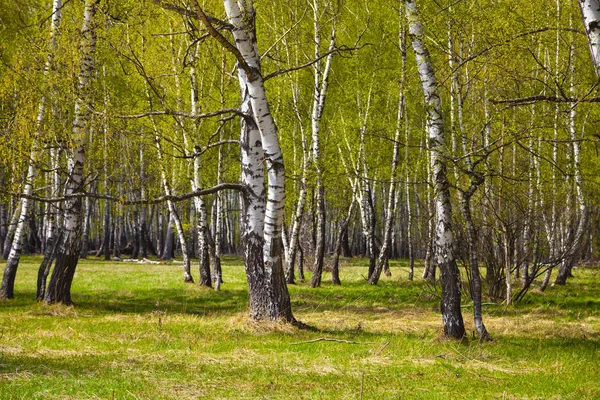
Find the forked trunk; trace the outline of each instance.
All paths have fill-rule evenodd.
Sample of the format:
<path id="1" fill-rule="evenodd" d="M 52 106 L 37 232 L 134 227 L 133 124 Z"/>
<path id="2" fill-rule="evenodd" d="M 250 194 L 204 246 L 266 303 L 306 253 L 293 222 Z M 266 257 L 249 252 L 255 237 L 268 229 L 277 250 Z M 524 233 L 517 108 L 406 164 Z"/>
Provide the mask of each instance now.
<path id="1" fill-rule="evenodd" d="M 74 109 L 74 119 L 72 128 L 74 148 L 69 156 L 68 167 L 68 177 L 65 189 L 66 196 L 79 194 L 83 192 L 85 151 L 89 137 L 91 109 L 91 80 L 93 75 L 96 40 L 94 21 L 97 0 L 86 0 L 84 11 L 84 20 L 81 35 L 81 48 L 82 56 L 77 88 L 77 96 Z M 70 291 L 81 249 L 82 219 L 82 197 L 69 198 L 65 203 L 62 235 L 56 245 L 58 246 L 55 266 L 45 296 L 46 303 L 55 303 L 72 304 Z"/>

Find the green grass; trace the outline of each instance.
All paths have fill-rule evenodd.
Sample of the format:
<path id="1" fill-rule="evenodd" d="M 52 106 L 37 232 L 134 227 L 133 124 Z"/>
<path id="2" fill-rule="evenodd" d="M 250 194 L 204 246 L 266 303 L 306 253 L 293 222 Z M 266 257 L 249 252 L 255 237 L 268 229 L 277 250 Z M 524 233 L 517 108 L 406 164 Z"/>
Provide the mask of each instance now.
<path id="1" fill-rule="evenodd" d="M 247 317 L 247 288 L 240 260 L 227 258 L 224 268 L 225 283 L 221 292 L 182 283 L 181 265 L 139 265 L 91 260 L 79 262 L 72 292 L 76 307 L 50 306 L 34 302 L 38 258 L 24 257 L 18 271 L 15 300 L 0 302 L 0 399 L 189 399 L 220 398 L 317 399 L 409 399 L 517 398 L 600 399 L 600 269 L 579 269 L 566 287 L 550 287 L 547 293 L 531 292 L 524 302 L 510 308 L 499 304 L 486 306 L 484 319 L 495 341 L 481 344 L 472 339 L 472 311 L 466 298 L 463 310 L 470 340 L 459 342 L 442 339 L 438 303 L 439 289 L 419 281 L 407 282 L 405 264 L 392 263 L 393 278 L 384 278 L 376 288 L 365 283 L 366 260 L 347 260 L 342 267 L 342 287 L 325 286 L 311 290 L 306 284 L 290 285 L 295 317 L 312 328 L 300 329 L 284 324 L 250 322 Z"/>

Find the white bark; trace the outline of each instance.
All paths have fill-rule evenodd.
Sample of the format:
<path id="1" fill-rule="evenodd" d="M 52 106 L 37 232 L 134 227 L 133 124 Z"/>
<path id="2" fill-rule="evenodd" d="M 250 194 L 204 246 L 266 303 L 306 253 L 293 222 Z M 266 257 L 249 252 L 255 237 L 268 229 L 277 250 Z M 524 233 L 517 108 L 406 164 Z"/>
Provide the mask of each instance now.
<path id="1" fill-rule="evenodd" d="M 321 55 L 320 45 L 321 41 L 318 0 L 313 0 L 314 23 L 315 57 L 317 61 L 314 66 L 314 88 L 311 124 L 312 130 L 311 140 L 312 154 L 312 162 L 316 171 L 316 211 L 317 215 L 316 230 L 316 245 L 312 279 L 311 280 L 311 287 L 320 287 L 323 267 L 325 247 L 325 203 L 324 194 L 323 171 L 321 159 L 320 128 L 327 92 L 329 76 L 335 45 L 335 25 L 332 31 L 325 66 L 323 70 L 320 59 Z"/>
<path id="2" fill-rule="evenodd" d="M 23 238 L 25 230 L 25 222 L 29 213 L 30 208 L 32 201 L 26 197 L 20 198 L 20 212 L 14 234 L 10 251 L 8 257 L 0 291 L 0 298 L 13 298 L 14 281 L 19 262 L 22 249 Z M 23 194 L 30 197 L 33 193 L 33 187 L 36 174 L 35 167 L 37 160 L 39 151 L 37 143 L 45 113 L 46 99 L 44 93 L 40 100 L 36 121 L 36 130 L 34 135 L 27 173 L 24 185 Z M 61 12 L 62 0 L 54 0 L 53 4 L 51 25 L 50 30 L 50 40 L 47 59 L 44 68 L 44 78 L 47 78 L 52 65 L 56 47 L 56 37 L 61 19 Z"/>
<path id="3" fill-rule="evenodd" d="M 405 100 L 404 91 L 406 72 L 406 50 L 405 33 L 402 25 L 399 43 L 401 52 L 401 64 L 400 93 L 397 112 L 396 128 L 395 132 L 393 145 L 392 168 L 390 175 L 390 184 L 387 201 L 383 243 L 378 258 L 376 267 L 369 279 L 369 284 L 377 284 L 385 264 L 390 257 L 390 252 L 392 229 L 392 223 L 394 220 L 396 201 L 395 203 L 397 180 L 397 169 L 399 164 L 400 144 L 400 140 L 405 114 Z"/>
<path id="4" fill-rule="evenodd" d="M 242 179 L 249 191 L 245 197 L 245 215 L 246 269 L 248 276 L 252 319 L 282 319 L 290 322 L 294 322 L 282 264 L 282 241 L 281 236 L 285 194 L 285 175 L 283 159 L 277 133 L 277 127 L 270 111 L 263 80 L 260 70 L 260 60 L 257 52 L 254 19 L 255 15 L 252 0 L 239 1 L 223 0 L 229 21 L 234 27 L 232 32 L 238 55 L 238 76 L 242 93 L 243 104 L 242 109 L 247 115 L 243 124 L 242 151 Z M 264 188 L 263 161 L 267 172 L 267 190 L 266 207 L 264 207 Z M 224 38 L 214 31 L 211 33 L 226 47 L 231 45 L 223 42 Z M 262 260 L 256 259 L 260 252 L 256 247 L 262 244 Z M 198 13 L 203 15 L 199 5 L 195 2 Z"/>
<path id="5" fill-rule="evenodd" d="M 201 196 L 196 196 L 193 200 L 194 207 L 196 212 L 196 227 L 199 261 L 200 285 L 211 287 L 212 283 L 210 268 L 208 234 L 208 214 L 205 199 Z M 191 115 L 199 115 L 199 107 L 198 103 L 199 99 L 198 86 L 195 64 L 196 63 L 192 62 L 189 73 L 191 86 Z M 190 164 L 193 171 L 190 182 L 193 191 L 201 190 L 202 186 L 202 159 L 200 154 L 195 154 Z M 182 128 L 184 142 L 184 146 L 188 155 L 197 153 L 196 149 L 192 147 L 184 128 Z M 194 61 L 195 61 L 199 47 L 196 46 L 194 50 Z M 196 125 L 195 130 L 199 129 Z"/>
<path id="6" fill-rule="evenodd" d="M 299 123 L 301 137 L 303 158 L 302 160 L 300 185 L 296 207 L 296 210 L 292 219 L 292 227 L 288 245 L 286 251 L 286 261 L 287 265 L 286 272 L 286 283 L 294 283 L 294 269 L 296 254 L 297 254 L 300 228 L 303 217 L 306 200 L 307 176 L 310 163 L 310 157 L 305 130 L 303 123 L 303 119 L 298 106 L 298 85 L 292 87 L 292 94 L 294 111 Z"/>
<path id="7" fill-rule="evenodd" d="M 600 79 L 600 2 L 597 0 L 578 0 L 585 28 L 587 34 L 591 57 L 595 68 L 596 73 Z"/>
<path id="8" fill-rule="evenodd" d="M 428 146 L 431 154 L 433 178 L 436 190 L 435 203 L 436 212 L 435 231 L 435 257 L 441 273 L 442 289 L 441 309 L 445 335 L 458 338 L 462 338 L 465 334 L 464 325 L 460 308 L 461 292 L 460 276 L 455 257 L 455 239 L 452 227 L 452 213 L 448 179 L 446 175 L 446 163 L 444 153 L 445 138 L 441 110 L 441 102 L 433 66 L 423 40 L 424 32 L 416 6 L 416 0 L 407 0 L 405 4 L 409 27 L 409 35 L 412 40 L 412 45 L 416 58 L 419 75 L 424 94 L 427 113 L 427 122 L 426 129 L 428 137 Z"/>
<path id="9" fill-rule="evenodd" d="M 85 152 L 89 135 L 92 97 L 91 82 L 95 63 L 96 37 L 94 22 L 94 18 L 96 11 L 96 0 L 87 0 L 85 4 L 83 26 L 81 32 L 81 63 L 77 86 L 77 96 L 74 107 L 74 118 L 72 132 L 74 145 L 68 159 L 68 178 L 65 189 L 66 196 L 83 191 L 83 183 Z M 59 302 L 67 304 L 71 304 L 70 288 L 77 264 L 81 246 L 81 198 L 78 197 L 65 202 L 62 238 L 58 245 L 58 254 L 56 263 L 45 299 L 49 303 Z"/>

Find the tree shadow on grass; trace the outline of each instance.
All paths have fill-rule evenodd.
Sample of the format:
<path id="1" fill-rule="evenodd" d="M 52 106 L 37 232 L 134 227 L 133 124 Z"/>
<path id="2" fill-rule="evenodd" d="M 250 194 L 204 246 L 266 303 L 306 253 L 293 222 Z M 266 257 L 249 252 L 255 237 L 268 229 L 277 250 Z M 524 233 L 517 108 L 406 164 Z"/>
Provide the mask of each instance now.
<path id="1" fill-rule="evenodd" d="M 84 314 L 89 311 L 99 315 L 119 313 L 126 314 L 138 314 L 143 315 L 157 311 L 163 311 L 171 314 L 185 314 L 203 316 L 230 314 L 246 311 L 248 305 L 247 290 L 225 290 L 218 292 L 197 287 L 187 289 L 172 288 L 167 289 L 137 290 L 129 292 L 111 291 L 105 290 L 81 293 L 73 293 L 74 305 L 75 312 Z M 20 309 L 24 311 L 35 305 L 35 291 L 21 291 L 14 300 L 7 301 L 4 307 L 0 306 L 0 314 L 3 310 L 8 312 Z M 51 309 L 54 305 L 40 307 L 37 311 Z"/>

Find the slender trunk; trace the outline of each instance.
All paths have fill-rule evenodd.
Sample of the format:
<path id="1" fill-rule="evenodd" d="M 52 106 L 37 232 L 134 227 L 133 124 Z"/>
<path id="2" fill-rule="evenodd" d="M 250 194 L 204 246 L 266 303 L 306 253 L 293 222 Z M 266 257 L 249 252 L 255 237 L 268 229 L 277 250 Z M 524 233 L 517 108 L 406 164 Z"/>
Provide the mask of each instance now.
<path id="1" fill-rule="evenodd" d="M 563 259 L 559 267 L 556 279 L 555 284 L 562 285 L 566 284 L 567 279 L 571 274 L 572 267 L 580 254 L 585 241 L 584 239 L 588 229 L 589 209 L 584 196 L 583 177 L 581 169 L 581 143 L 576 133 L 576 108 L 571 106 L 569 120 L 569 131 L 571 143 L 573 170 L 576 190 L 575 195 L 579 213 L 579 219 L 573 237 L 568 243 L 568 247 L 564 251 Z M 571 81 L 570 85 L 571 92 L 574 92 L 574 63 L 571 63 L 570 70 Z M 574 45 L 571 45 L 571 55 L 570 59 L 574 60 Z"/>
<path id="2" fill-rule="evenodd" d="M 14 284 L 18 266 L 22 250 L 25 226 L 28 211 L 31 203 L 30 199 L 24 197 L 20 201 L 20 209 L 19 216 L 14 233 L 14 235 L 7 260 L 0 289 L 0 299 L 10 299 L 14 298 Z M 28 172 L 25 184 L 24 194 L 31 195 L 33 192 L 34 166 L 32 161 L 30 161 Z"/>
<path id="3" fill-rule="evenodd" d="M 475 327 L 480 340 L 489 340 L 491 338 L 483 322 L 482 311 L 482 287 L 476 247 L 477 235 L 471 214 L 470 203 L 472 194 L 482 182 L 478 181 L 467 190 L 463 195 L 461 201 L 461 205 L 466 227 L 467 239 L 469 255 L 468 254 L 470 268 L 471 272 L 474 321 Z"/>
<path id="4" fill-rule="evenodd" d="M 91 220 L 91 199 L 88 197 L 86 197 L 85 200 L 83 224 L 82 241 L 82 246 L 80 256 L 80 258 L 85 259 L 87 258 L 89 249 L 89 235 Z"/>
<path id="5" fill-rule="evenodd" d="M 298 247 L 300 231 L 303 220 L 307 193 L 307 176 L 310 163 L 310 157 L 305 130 L 303 123 L 303 119 L 298 104 L 298 89 L 296 85 L 292 89 L 293 105 L 295 114 L 299 122 L 301 136 L 303 160 L 302 163 L 300 185 L 297 204 L 293 219 L 292 227 L 286 254 L 286 283 L 291 284 L 295 284 L 294 270 Z M 300 281 L 304 281 L 303 276 Z"/>
<path id="6" fill-rule="evenodd" d="M 313 273 L 311 279 L 310 285 L 312 288 L 319 287 L 321 283 L 324 262 L 325 242 L 325 211 L 324 188 L 323 184 L 320 178 L 318 178 L 317 183 L 316 208 L 317 212 L 316 231 L 316 240 L 315 257 L 313 267 Z"/>
<path id="7" fill-rule="evenodd" d="M 174 227 L 174 220 L 173 216 L 169 212 L 169 216 L 164 242 L 164 246 L 161 255 L 161 259 L 166 260 L 172 260 L 174 257 L 174 231 L 173 233 Z"/>
<path id="8" fill-rule="evenodd" d="M 406 70 L 406 45 L 404 29 L 401 27 L 400 43 L 401 55 L 401 67 L 402 69 L 400 83 L 400 94 L 397 113 L 396 129 L 394 139 L 391 176 L 390 177 L 390 186 L 388 195 L 384 231 L 383 243 L 375 269 L 369 278 L 369 283 L 373 285 L 377 284 L 382 270 L 387 263 L 390 257 L 391 246 L 392 224 L 394 220 L 395 208 L 396 204 L 395 200 L 396 192 L 396 174 L 399 163 L 400 153 L 400 139 L 405 111 L 405 105 L 404 90 Z"/>
<path id="9" fill-rule="evenodd" d="M 169 224 L 175 225 L 181 248 L 184 267 L 184 283 L 194 283 L 191 273 L 191 264 L 187 247 L 187 242 L 181 221 L 174 202 L 168 199 L 167 204 L 169 211 L 170 219 Z M 163 160 L 163 153 L 160 134 L 153 117 L 152 120 L 152 125 L 154 132 L 155 145 L 157 150 L 158 160 L 163 189 L 167 197 L 173 194 L 172 188 L 167 176 L 166 166 Z M 173 258 L 173 240 L 169 240 L 168 236 L 173 234 L 172 229 L 167 231 L 167 241 L 162 258 L 165 259 L 165 256 Z M 146 88 L 147 100 L 152 110 L 152 103 L 148 87 Z"/>
<path id="10" fill-rule="evenodd" d="M 194 197 L 193 201 L 196 213 L 196 228 L 199 263 L 199 271 L 200 279 L 199 283 L 201 286 L 212 287 L 212 282 L 210 266 L 208 235 L 208 213 L 205 201 L 203 197 Z M 191 99 L 192 115 L 197 115 L 199 111 L 198 99 L 199 100 L 197 76 L 195 65 L 192 63 L 189 71 L 191 86 Z M 191 186 L 193 191 L 201 190 L 202 184 L 202 160 L 200 154 L 194 154 L 192 163 L 193 172 L 191 180 Z M 185 130 L 182 130 L 187 154 L 196 153 L 189 142 Z M 197 57 L 198 47 L 194 47 L 194 59 Z M 194 131 L 198 130 L 197 123 Z"/>
<path id="11" fill-rule="evenodd" d="M 415 0 L 406 0 L 405 4 L 409 26 L 409 35 L 412 39 L 412 45 L 416 56 L 417 64 L 427 106 L 427 131 L 433 167 L 433 176 L 436 192 L 435 202 L 436 206 L 435 258 L 441 272 L 442 292 L 441 309 L 445 335 L 450 337 L 461 338 L 466 334 L 460 306 L 461 296 L 461 288 L 460 275 L 455 257 L 455 239 L 452 227 L 452 214 L 449 184 L 446 173 L 446 160 L 443 153 L 445 140 L 441 110 L 441 102 L 438 91 L 433 65 L 423 41 L 423 29 L 417 9 Z"/>
<path id="12" fill-rule="evenodd" d="M 325 229 L 326 225 L 325 216 L 325 190 L 323 180 L 324 173 L 323 166 L 321 159 L 321 123 L 327 94 L 329 74 L 334 53 L 335 43 L 335 26 L 332 30 L 329 48 L 330 52 L 326 60 L 324 70 L 322 70 L 320 45 L 321 41 L 320 25 L 319 18 L 318 0 L 313 0 L 313 7 L 314 28 L 315 50 L 315 58 L 317 61 L 314 65 L 314 80 L 315 88 L 313 96 L 312 117 L 312 138 L 311 142 L 312 152 L 312 161 L 316 171 L 316 240 L 315 257 L 313 267 L 313 274 L 311 280 L 311 287 L 319 287 L 321 283 L 325 251 Z"/>
<path id="13" fill-rule="evenodd" d="M 341 281 L 339 277 L 339 259 L 342 247 L 343 238 L 347 236 L 349 222 L 352 216 L 355 200 L 353 199 L 348 210 L 346 217 L 342 221 L 336 241 L 334 252 L 334 256 L 332 268 L 332 284 L 337 285 L 341 285 Z"/>
<path id="14" fill-rule="evenodd" d="M 52 264 L 55 260 L 57 249 L 57 244 L 62 238 L 62 232 L 58 234 L 58 227 L 62 221 L 60 220 L 61 210 L 60 206 L 51 205 L 50 211 L 46 224 L 45 232 L 46 240 L 44 250 L 44 257 L 38 269 L 38 273 L 36 297 L 37 301 L 43 301 L 45 297 L 47 280 Z M 58 196 L 60 189 L 59 161 L 61 152 L 56 149 L 51 149 L 50 154 L 52 174 L 51 172 L 49 194 L 53 197 Z"/>

